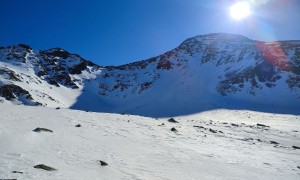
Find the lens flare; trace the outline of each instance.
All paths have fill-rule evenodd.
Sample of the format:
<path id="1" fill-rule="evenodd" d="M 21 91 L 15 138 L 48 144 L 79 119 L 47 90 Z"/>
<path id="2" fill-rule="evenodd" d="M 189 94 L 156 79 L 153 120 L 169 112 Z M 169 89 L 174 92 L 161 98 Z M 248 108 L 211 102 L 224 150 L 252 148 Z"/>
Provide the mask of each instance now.
<path id="1" fill-rule="evenodd" d="M 250 7 L 248 3 L 246 2 L 237 2 L 237 3 L 231 6 L 230 11 L 231 17 L 236 20 L 240 20 L 245 18 L 249 16 L 251 13 Z"/>

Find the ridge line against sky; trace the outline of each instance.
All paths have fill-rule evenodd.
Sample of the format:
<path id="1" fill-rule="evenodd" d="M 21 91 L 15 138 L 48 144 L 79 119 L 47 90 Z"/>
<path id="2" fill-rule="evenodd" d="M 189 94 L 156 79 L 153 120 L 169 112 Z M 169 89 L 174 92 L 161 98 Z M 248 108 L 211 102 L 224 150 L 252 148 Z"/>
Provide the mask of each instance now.
<path id="1" fill-rule="evenodd" d="M 234 21 L 229 14 L 229 8 L 237 0 L 172 0 L 168 1 L 154 0 L 88 0 L 84 1 L 68 0 L 0 0 L 0 46 L 4 46 L 22 43 L 27 44 L 36 49 L 47 49 L 55 47 L 60 47 L 94 62 L 100 65 L 119 65 L 149 58 L 163 53 L 176 47 L 187 38 L 210 33 L 223 33 L 240 34 L 250 38 L 264 41 L 287 40 L 300 40 L 300 27 L 298 23 L 300 18 L 300 0 L 244 0 L 251 4 L 252 16 L 242 21 Z"/>

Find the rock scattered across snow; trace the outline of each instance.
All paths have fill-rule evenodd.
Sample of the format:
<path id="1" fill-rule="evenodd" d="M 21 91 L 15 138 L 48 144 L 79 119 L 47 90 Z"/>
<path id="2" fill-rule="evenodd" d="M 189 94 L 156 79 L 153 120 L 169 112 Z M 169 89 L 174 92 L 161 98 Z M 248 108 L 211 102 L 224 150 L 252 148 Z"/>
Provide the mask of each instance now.
<path id="1" fill-rule="evenodd" d="M 299 163 L 300 151 L 292 149 L 293 145 L 298 147 L 299 133 L 291 132 L 300 126 L 297 116 L 255 112 L 249 111 L 221 110 L 205 112 L 188 116 L 173 117 L 180 120 L 180 124 L 166 123 L 166 118 L 156 119 L 146 117 L 129 115 L 125 117 L 117 114 L 101 113 L 89 113 L 65 109 L 57 111 L 53 108 L 48 108 L 0 105 L 1 120 L 0 135 L 0 176 L 10 179 L 139 179 L 184 179 L 188 177 L 196 179 L 203 175 L 203 179 L 272 179 L 276 180 L 285 179 L 290 180 L 299 179 Z M 56 133 L 50 136 L 32 134 L 27 130 L 37 126 L 44 127 L 51 127 Z M 42 169 L 38 170 L 32 167 L 34 162 L 42 162 L 59 171 L 53 173 Z M 269 131 L 264 131 L 256 126 L 256 122 L 270 126 Z M 101 167 L 100 159 L 109 161 L 109 168 Z M 79 121 L 85 128 L 79 129 L 73 128 Z M 177 128 L 180 133 L 170 131 L 171 127 Z M 271 145 L 270 141 L 280 142 L 280 145 Z M 24 174 L 11 173 L 15 170 L 20 170 Z M 209 129 L 216 130 L 216 134 L 210 133 Z M 239 125 L 239 127 L 231 126 L 231 122 Z M 161 123 L 165 123 L 164 127 L 156 126 Z M 222 124 L 225 120 L 229 124 Z M 251 119 L 246 118 L 251 114 Z M 100 156 L 99 160 L 94 158 Z"/>

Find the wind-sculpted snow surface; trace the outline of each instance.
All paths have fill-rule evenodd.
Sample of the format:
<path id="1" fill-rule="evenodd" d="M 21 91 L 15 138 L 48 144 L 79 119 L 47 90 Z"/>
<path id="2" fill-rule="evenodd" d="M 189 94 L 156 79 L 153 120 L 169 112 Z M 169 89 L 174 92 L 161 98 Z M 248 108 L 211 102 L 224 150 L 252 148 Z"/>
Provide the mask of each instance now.
<path id="1" fill-rule="evenodd" d="M 12 46 L 0 48 L 0 85 L 14 84 L 29 92 L 33 99 L 31 104 L 55 107 L 68 107 L 85 110 L 103 112 L 129 113 L 157 117 L 190 114 L 208 110 L 221 108 L 238 109 L 246 109 L 270 112 L 299 114 L 300 104 L 300 41 L 261 42 L 252 40 L 240 35 L 222 34 L 208 34 L 187 39 L 176 48 L 161 55 L 150 59 L 119 66 L 113 66 L 101 67 L 76 55 L 59 48 L 42 51 L 36 51 L 25 45 Z M 2 94 L 0 101 L 27 104 L 20 98 L 9 100 Z"/>
<path id="2" fill-rule="evenodd" d="M 300 178 L 300 116 L 263 113 L 249 111 L 223 110 L 209 111 L 189 116 L 174 117 L 174 121 L 167 118 L 149 118 L 138 116 L 88 112 L 74 110 L 34 107 L 17 106 L 0 104 L 0 147 L 0 179 L 136 179 L 204 179 L 243 179 L 256 180 L 275 179 L 296 180 Z"/>

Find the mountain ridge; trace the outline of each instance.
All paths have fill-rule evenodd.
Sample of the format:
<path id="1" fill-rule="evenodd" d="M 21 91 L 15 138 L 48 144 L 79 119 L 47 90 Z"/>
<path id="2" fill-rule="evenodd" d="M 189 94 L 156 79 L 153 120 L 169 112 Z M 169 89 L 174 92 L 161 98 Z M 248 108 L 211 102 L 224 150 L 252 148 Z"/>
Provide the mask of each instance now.
<path id="1" fill-rule="evenodd" d="M 79 56 L 59 48 L 52 48 L 48 50 L 34 50 L 26 45 L 0 47 L 0 101 L 9 103 L 69 108 L 101 112 L 129 113 L 150 116 L 169 116 L 195 113 L 210 109 L 219 108 L 246 109 L 262 111 L 286 113 L 297 113 L 300 106 L 300 42 L 295 41 L 263 42 L 250 39 L 244 36 L 220 33 L 202 35 L 190 38 L 184 41 L 177 47 L 161 55 L 144 60 L 117 66 L 100 66 Z M 22 93 L 15 88 L 7 86 L 11 83 L 22 88 Z M 6 96 L 12 98 L 7 100 Z"/>

